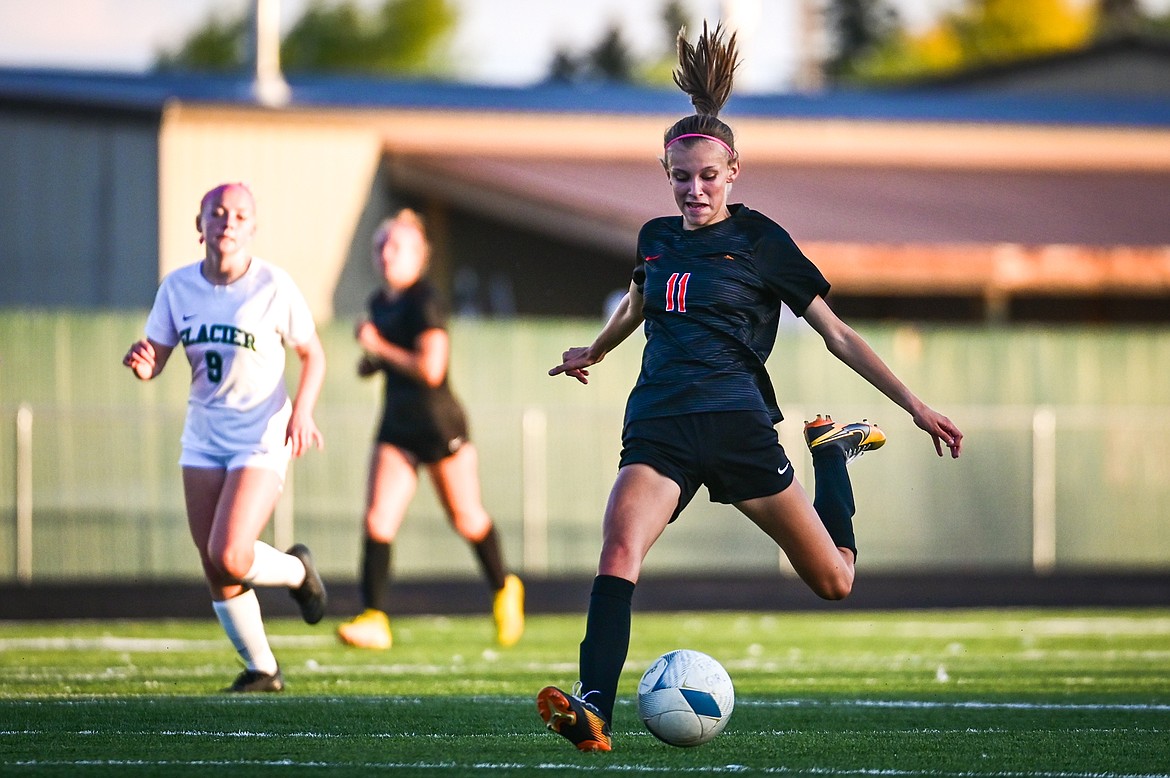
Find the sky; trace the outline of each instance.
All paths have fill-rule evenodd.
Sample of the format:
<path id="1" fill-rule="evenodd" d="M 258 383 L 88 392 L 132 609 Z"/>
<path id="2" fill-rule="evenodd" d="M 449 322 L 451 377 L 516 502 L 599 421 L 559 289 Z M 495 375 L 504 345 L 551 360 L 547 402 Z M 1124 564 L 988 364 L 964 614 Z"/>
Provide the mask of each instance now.
<path id="1" fill-rule="evenodd" d="M 251 5 L 251 0 L 0 0 L 0 66 L 62 67 L 141 71 L 149 67 L 159 49 L 173 48 L 213 12 L 235 17 Z M 554 52 L 560 47 L 578 53 L 595 44 L 608 27 L 617 22 L 630 46 L 638 55 L 656 54 L 662 39 L 660 12 L 666 0 L 451 0 L 459 8 L 459 24 L 452 42 L 456 77 L 469 82 L 521 86 L 539 81 L 547 72 Z M 737 18 L 743 62 L 737 81 L 737 92 L 781 91 L 794 83 L 804 45 L 817 45 L 800 35 L 800 0 L 682 0 L 692 18 Z M 958 6 L 963 0 L 891 0 L 908 26 L 921 30 L 944 11 Z M 286 27 L 300 15 L 309 0 L 283 0 L 281 18 Z M 1157 13 L 1170 12 L 1170 0 L 1143 0 L 1144 7 Z M 379 5 L 381 0 L 358 0 L 367 5 Z"/>

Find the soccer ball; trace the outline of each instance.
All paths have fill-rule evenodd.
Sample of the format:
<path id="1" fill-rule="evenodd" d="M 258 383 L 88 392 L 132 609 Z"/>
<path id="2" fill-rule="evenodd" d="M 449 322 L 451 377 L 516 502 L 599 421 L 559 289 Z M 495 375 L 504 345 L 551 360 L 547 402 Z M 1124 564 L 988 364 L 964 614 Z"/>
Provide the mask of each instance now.
<path id="1" fill-rule="evenodd" d="M 681 747 L 697 746 L 710 741 L 724 729 L 730 718 L 734 705 L 734 688 L 729 675 L 719 662 L 702 652 L 686 649 L 679 649 L 667 653 L 655 660 L 643 675 L 639 683 L 637 697 L 639 714 L 649 731 L 659 739 L 670 745 Z"/>

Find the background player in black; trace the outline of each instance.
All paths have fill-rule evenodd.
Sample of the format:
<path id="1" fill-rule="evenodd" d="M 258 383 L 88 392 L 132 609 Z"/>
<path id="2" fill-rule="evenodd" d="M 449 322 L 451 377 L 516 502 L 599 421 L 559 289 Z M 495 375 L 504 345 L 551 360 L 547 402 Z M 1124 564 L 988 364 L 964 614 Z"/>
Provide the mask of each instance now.
<path id="1" fill-rule="evenodd" d="M 549 375 L 565 374 L 587 384 L 589 369 L 645 322 L 646 339 L 640 375 L 627 404 L 619 471 L 605 511 L 602 548 L 580 651 L 580 685 L 571 694 L 550 686 L 540 691 L 536 707 L 547 725 L 583 750 L 611 750 L 610 726 L 619 676 L 628 651 L 631 600 L 644 558 L 655 541 L 704 483 L 713 501 L 733 504 L 781 547 L 802 579 L 819 597 L 842 599 L 852 591 L 856 553 L 852 522 L 854 503 L 846 462 L 885 443 L 884 433 L 866 421 L 842 426 L 821 415 L 804 426 L 817 480 L 813 502 L 795 479 L 773 425 L 782 419 L 764 364 L 773 346 L 782 301 L 820 333 L 829 351 L 904 409 L 933 439 L 937 454 L 960 455 L 962 434 L 956 426 L 916 397 L 857 334 L 834 314 L 824 300 L 830 285 L 779 225 L 742 205 L 728 205 L 727 196 L 741 169 L 731 129 L 716 116 L 730 95 L 736 60 L 734 34 L 725 44 L 720 27 L 708 33 L 707 26 L 693 48 L 680 32 L 677 83 L 691 98 L 696 112 L 665 131 L 663 164 L 681 216 L 653 219 L 641 229 L 633 281 L 622 301 L 591 346 L 570 348 Z"/>
<path id="2" fill-rule="evenodd" d="M 417 466 L 423 463 L 454 529 L 470 543 L 495 594 L 493 608 L 499 644 L 510 647 L 519 640 L 524 630 L 523 586 L 518 576 L 506 573 L 497 532 L 481 501 L 476 449 L 469 440 L 466 418 L 448 383 L 449 338 L 446 329 L 446 314 L 434 286 L 423 276 L 430 250 L 422 219 L 408 208 L 382 224 L 374 236 L 373 260 L 385 283 L 371 299 L 368 318 L 358 323 L 355 335 L 364 352 L 357 370 L 364 377 L 379 373 L 384 374 L 384 411 L 370 461 L 361 583 L 364 612 L 337 627 L 340 640 L 352 646 L 381 649 L 391 647 L 392 635 L 383 601 L 390 577 L 391 546 L 418 485 Z"/>

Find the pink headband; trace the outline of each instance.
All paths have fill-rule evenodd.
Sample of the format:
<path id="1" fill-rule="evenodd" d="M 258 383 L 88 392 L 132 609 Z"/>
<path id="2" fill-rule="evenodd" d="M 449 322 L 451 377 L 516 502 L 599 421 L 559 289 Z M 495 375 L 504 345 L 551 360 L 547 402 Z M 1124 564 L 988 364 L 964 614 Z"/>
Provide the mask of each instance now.
<path id="1" fill-rule="evenodd" d="M 675 137 L 665 144 L 664 151 L 677 142 L 684 139 L 693 138 L 699 138 L 709 140 L 715 142 L 721 146 L 726 150 L 730 157 L 734 158 L 737 154 L 727 143 L 720 139 L 710 135 L 699 133 L 687 133 Z"/>

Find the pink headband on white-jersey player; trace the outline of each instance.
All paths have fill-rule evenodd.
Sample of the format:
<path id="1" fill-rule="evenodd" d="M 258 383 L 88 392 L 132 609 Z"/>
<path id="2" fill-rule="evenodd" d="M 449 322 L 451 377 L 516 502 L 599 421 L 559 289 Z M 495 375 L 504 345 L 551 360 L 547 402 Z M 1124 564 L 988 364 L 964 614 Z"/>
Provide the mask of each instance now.
<path id="1" fill-rule="evenodd" d="M 715 142 L 724 148 L 731 158 L 736 158 L 736 153 L 727 143 L 720 139 L 710 135 L 699 133 L 687 133 L 675 137 L 665 144 L 664 151 L 670 148 L 671 145 L 681 140 L 691 138 L 699 138 L 709 140 Z"/>

